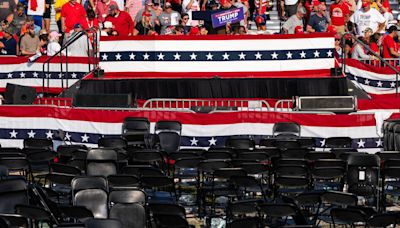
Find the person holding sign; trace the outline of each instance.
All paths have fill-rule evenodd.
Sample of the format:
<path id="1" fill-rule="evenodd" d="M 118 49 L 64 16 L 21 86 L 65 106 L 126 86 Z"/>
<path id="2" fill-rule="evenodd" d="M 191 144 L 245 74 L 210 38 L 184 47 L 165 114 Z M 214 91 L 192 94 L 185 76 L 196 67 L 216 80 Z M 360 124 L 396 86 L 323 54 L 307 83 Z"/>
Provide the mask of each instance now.
<path id="1" fill-rule="evenodd" d="M 172 7 L 171 3 L 167 2 L 165 4 L 165 9 L 158 17 L 156 21 L 157 24 L 161 26 L 161 35 L 164 35 L 165 33 L 166 28 L 169 26 L 175 26 L 179 24 L 179 21 L 181 18 L 179 13 L 173 10 L 172 11 Z"/>

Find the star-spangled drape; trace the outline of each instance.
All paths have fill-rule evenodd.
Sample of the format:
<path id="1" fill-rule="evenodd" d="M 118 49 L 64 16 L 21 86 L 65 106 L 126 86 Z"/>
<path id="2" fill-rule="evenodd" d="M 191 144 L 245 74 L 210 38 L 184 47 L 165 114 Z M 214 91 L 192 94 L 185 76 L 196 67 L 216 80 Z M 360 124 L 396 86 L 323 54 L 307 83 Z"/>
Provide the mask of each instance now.
<path id="1" fill-rule="evenodd" d="M 359 76 L 355 76 L 349 73 L 347 73 L 347 76 L 349 79 L 365 85 L 380 88 L 395 88 L 396 86 L 396 81 L 377 80 L 370 79 L 361 77 Z M 400 82 L 398 82 L 399 84 L 400 86 Z"/>
<path id="2" fill-rule="evenodd" d="M 101 52 L 100 57 L 101 61 L 175 61 L 246 61 L 285 60 L 310 59 L 329 58 L 333 58 L 333 49 L 305 49 L 303 50 L 267 50 L 263 51 L 258 50 L 250 51 L 163 51 L 131 52 L 133 51 L 117 52 Z"/>
<path id="3" fill-rule="evenodd" d="M 68 72 L 68 74 L 65 72 L 61 73 L 57 72 L 53 72 L 45 73 L 42 71 L 22 71 L 24 72 L 18 71 L 14 71 L 12 72 L 4 73 L 0 73 L 0 79 L 18 79 L 22 78 L 26 79 L 31 78 L 35 79 L 36 78 L 42 78 L 59 79 L 63 78 L 64 79 L 79 79 L 83 78 L 86 73 L 84 72 Z"/>
<path id="4" fill-rule="evenodd" d="M 0 129 L 0 139 L 15 139 L 38 138 L 46 138 L 56 140 L 62 140 L 59 136 L 58 130 L 48 129 Z M 181 136 L 181 146 L 190 147 L 224 147 L 225 143 L 229 136 L 211 136 L 207 137 L 187 136 Z M 84 132 L 65 132 L 65 136 L 64 140 L 78 143 L 82 143 L 97 144 L 98 140 L 103 137 L 117 137 L 120 135 L 110 135 L 96 134 Z M 383 148 L 383 140 L 380 138 L 354 138 L 352 142 L 352 147 L 357 149 L 368 148 Z M 321 138 L 314 138 L 314 146 L 318 148 L 323 148 L 325 145 L 325 139 Z M 261 139 L 266 138 L 270 138 L 270 135 L 255 135 L 250 137 L 254 139 L 256 143 L 259 143 Z"/>

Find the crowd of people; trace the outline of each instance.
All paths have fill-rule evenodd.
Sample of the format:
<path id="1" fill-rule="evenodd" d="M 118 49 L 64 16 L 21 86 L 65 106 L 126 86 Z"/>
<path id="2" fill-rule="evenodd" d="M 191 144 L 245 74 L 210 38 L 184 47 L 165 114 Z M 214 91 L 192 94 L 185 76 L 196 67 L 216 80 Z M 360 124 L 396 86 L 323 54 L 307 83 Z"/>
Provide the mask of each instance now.
<path id="1" fill-rule="evenodd" d="M 12 0 L 0 0 L 0 53 L 8 55 L 31 55 L 37 53 L 44 55 L 53 55 L 60 51 L 61 44 L 80 31 L 91 29 L 84 38 L 91 37 L 96 30 L 103 36 L 169 35 L 248 34 L 252 21 L 256 24 L 257 30 L 262 32 L 267 29 L 267 21 L 271 19 L 269 13 L 273 5 L 271 0 L 167 0 L 160 2 L 153 0 L 53 0 Z M 325 0 L 278 0 L 279 17 L 283 21 L 281 32 L 290 34 L 303 33 L 328 32 L 336 33 L 336 49 L 339 54 L 345 53 L 351 57 L 361 59 L 372 59 L 377 58 L 371 51 L 381 54 L 386 58 L 396 58 L 400 55 L 398 51 L 397 20 L 394 19 L 388 0 L 335 0 L 328 6 Z M 219 27 L 213 27 L 210 14 L 243 7 L 244 19 L 234 23 L 228 23 Z M 360 45 L 351 38 L 346 39 L 344 50 L 339 41 L 342 35 L 351 31 L 371 48 Z M 90 45 L 85 47 L 83 38 L 81 45 L 77 44 L 77 48 L 71 49 L 71 55 L 86 55 L 91 49 Z M 58 31 L 50 31 L 51 11 L 54 7 L 55 13 L 55 20 L 58 26 Z"/>

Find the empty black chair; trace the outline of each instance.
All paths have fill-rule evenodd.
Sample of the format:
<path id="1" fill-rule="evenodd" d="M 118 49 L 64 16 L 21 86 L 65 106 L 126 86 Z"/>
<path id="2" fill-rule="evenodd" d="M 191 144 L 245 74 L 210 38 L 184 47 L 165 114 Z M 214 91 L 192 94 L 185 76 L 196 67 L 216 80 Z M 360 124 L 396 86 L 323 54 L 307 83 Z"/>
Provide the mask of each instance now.
<path id="1" fill-rule="evenodd" d="M 86 189 L 78 191 L 74 196 L 73 199 L 73 205 L 76 206 L 83 206 L 92 211 L 94 217 L 97 218 L 107 218 L 108 216 L 108 203 L 107 192 L 101 189 Z"/>
<path id="2" fill-rule="evenodd" d="M 301 149 L 301 146 L 299 142 L 295 139 L 279 138 L 274 141 L 273 145 L 281 150 L 294 149 Z"/>
<path id="3" fill-rule="evenodd" d="M 294 122 L 277 122 L 279 123 L 275 123 L 273 127 L 273 136 L 278 136 L 280 135 L 286 137 L 300 137 L 300 132 L 301 128 L 300 125 Z"/>
<path id="4" fill-rule="evenodd" d="M 94 217 L 92 211 L 88 209 L 84 206 L 59 206 L 59 209 L 61 213 L 63 218 L 67 218 L 76 220 L 82 222 L 86 221 L 86 220 Z"/>
<path id="5" fill-rule="evenodd" d="M 399 183 L 400 177 L 400 159 L 389 159 L 384 161 L 382 173 L 382 204 L 384 208 L 387 206 L 387 195 L 394 196 L 394 197 L 399 196 L 400 196 L 400 181 Z"/>
<path id="6" fill-rule="evenodd" d="M 1 220 L 5 222 L 8 226 L 5 226 L 5 228 L 14 227 L 29 227 L 30 223 L 26 217 L 16 214 L 0 214 L 0 216 Z M 3 224 L 4 226 L 4 223 Z"/>
<path id="7" fill-rule="evenodd" d="M 92 219 L 88 219 L 86 222 L 86 227 L 89 228 L 121 228 L 123 227 L 120 221 L 116 219 L 101 219 L 96 218 Z"/>
<path id="8" fill-rule="evenodd" d="M 398 224 L 399 213 L 393 212 L 386 212 L 388 213 L 383 213 L 372 215 L 369 219 L 368 217 L 367 223 L 368 227 L 387 227 L 391 225 L 393 225 L 393 227 L 396 227 L 397 222 Z"/>
<path id="9" fill-rule="evenodd" d="M 241 200 L 251 197 L 254 198 L 257 193 L 261 193 L 262 196 L 265 200 L 267 197 L 267 191 L 268 185 L 265 185 L 254 177 L 252 176 L 244 176 L 240 175 L 242 176 L 231 176 L 229 182 L 233 184 L 237 193 L 238 198 Z"/>
<path id="10" fill-rule="evenodd" d="M 109 198 L 109 205 L 111 205 L 109 214 L 109 218 L 117 219 L 121 221 L 122 227 L 127 228 L 142 228 L 146 226 L 146 214 L 144 206 L 146 201 L 146 197 L 144 192 L 139 190 L 124 190 L 122 191 L 111 191 Z"/>
<path id="11" fill-rule="evenodd" d="M 127 142 L 126 140 L 122 138 L 110 137 L 103 137 L 98 140 L 98 145 L 99 147 L 108 148 L 119 149 L 123 149 L 127 147 Z"/>
<path id="12" fill-rule="evenodd" d="M 225 146 L 229 148 L 232 148 L 236 150 L 251 150 L 255 148 L 255 141 L 249 138 L 237 137 L 229 137 L 226 141 Z"/>
<path id="13" fill-rule="evenodd" d="M 132 188 L 139 187 L 140 178 L 134 175 L 118 174 L 116 175 L 109 175 L 107 178 L 110 189 L 127 188 Z"/>
<path id="14" fill-rule="evenodd" d="M 33 223 L 38 225 L 40 221 L 41 222 L 45 222 L 51 226 L 54 224 L 57 224 L 57 221 L 54 221 L 50 213 L 44 209 L 36 206 L 28 205 L 16 205 L 15 208 L 15 212 L 18 214 L 30 219 Z"/>
<path id="15" fill-rule="evenodd" d="M 327 191 L 323 193 L 322 192 L 321 198 L 323 205 L 322 207 L 325 208 L 329 209 L 334 208 L 346 208 L 348 207 L 357 205 L 358 201 L 358 197 L 354 194 L 350 193 L 346 193 L 337 191 Z M 330 216 L 329 210 L 326 210 L 322 211 L 318 218 L 321 221 L 323 221 L 330 224 L 332 223 L 331 214 Z"/>
<path id="16" fill-rule="evenodd" d="M 185 210 L 182 206 L 175 204 L 161 204 L 163 203 L 156 204 L 152 203 L 154 204 L 149 204 L 150 211 L 152 212 L 153 219 L 154 219 L 157 227 L 164 228 L 170 228 L 174 227 L 181 228 L 188 228 L 189 226 L 187 221 L 186 220 L 186 214 Z"/>
<path id="17" fill-rule="evenodd" d="M 281 152 L 281 157 L 284 158 L 300 159 L 304 159 L 305 155 L 309 152 L 309 149 L 305 148 L 284 148 Z"/>
<path id="18" fill-rule="evenodd" d="M 139 189 L 118 189 L 120 190 L 115 190 L 110 192 L 109 197 L 109 201 L 110 205 L 117 203 L 131 203 L 129 204 L 137 203 L 142 205 L 146 205 L 147 197 L 144 191 L 143 191 Z"/>
<path id="19" fill-rule="evenodd" d="M 108 192 L 108 185 L 107 181 L 104 177 L 96 176 L 98 177 L 92 176 L 78 176 L 80 177 L 75 177 L 71 182 L 72 194 L 74 194 L 79 191 L 81 190 L 90 189 L 101 189 L 107 192 Z"/>
<path id="20" fill-rule="evenodd" d="M 117 174 L 117 170 L 118 170 L 117 164 L 118 156 L 116 151 L 112 149 L 106 149 L 102 148 L 100 149 L 92 149 L 88 151 L 87 156 L 87 163 L 86 174 L 90 176 L 102 176 L 106 177 L 110 175 L 113 175 Z"/>
<path id="21" fill-rule="evenodd" d="M 359 224 L 360 223 L 366 224 L 368 218 L 366 214 L 361 210 L 353 208 L 332 208 L 330 211 L 331 216 L 333 225 L 335 226 L 337 224 L 342 224 L 354 226 L 355 223 Z"/>
<path id="22" fill-rule="evenodd" d="M 265 204 L 260 204 L 259 207 L 262 213 L 271 218 L 280 218 L 284 219 L 284 220 L 283 224 L 272 224 L 275 225 L 280 225 L 278 226 L 286 225 L 288 222 L 288 217 L 292 217 L 298 214 L 298 209 L 295 205 L 288 203 L 263 203 Z"/>
<path id="23" fill-rule="evenodd" d="M 0 213 L 10 214 L 14 213 L 14 209 L 16 205 L 21 204 L 29 204 L 28 191 L 27 183 L 22 179 L 11 179 L 9 180 L 1 180 L 0 183 Z"/>
<path id="24" fill-rule="evenodd" d="M 127 141 L 129 145 L 133 145 L 145 147 L 149 146 L 150 124 L 149 120 L 147 118 L 133 117 L 127 117 L 124 121 L 122 127 L 122 135 Z"/>
<path id="25" fill-rule="evenodd" d="M 134 151 L 131 155 L 133 163 L 134 162 L 146 163 L 151 164 L 158 166 L 162 169 L 165 169 L 165 161 L 164 157 L 162 153 L 156 150 L 152 149 L 142 149 Z"/>
<path id="26" fill-rule="evenodd" d="M 352 146 L 352 139 L 349 137 L 330 137 L 325 140 L 325 148 L 351 148 Z"/>
<path id="27" fill-rule="evenodd" d="M 301 148 L 314 148 L 315 146 L 315 139 L 310 137 L 311 138 L 305 138 L 301 137 L 303 138 L 298 138 L 296 139 L 299 144 L 300 144 Z"/>
<path id="28" fill-rule="evenodd" d="M 157 134 L 159 141 L 161 149 L 168 154 L 170 154 L 179 150 L 180 145 L 181 135 L 182 126 L 180 122 L 176 121 L 158 121 L 156 124 L 155 129 L 155 133 Z"/>
<path id="29" fill-rule="evenodd" d="M 53 148 L 53 143 L 51 139 L 47 139 L 31 138 L 27 138 L 26 140 L 25 138 L 23 142 L 24 148 L 31 149 L 41 149 L 52 150 Z"/>
<path id="30" fill-rule="evenodd" d="M 260 223 L 260 219 L 255 217 L 250 217 L 246 218 L 236 219 L 232 221 L 231 221 L 226 224 L 226 228 L 240 228 L 244 227 L 249 228 L 257 228 L 261 227 Z"/>
<path id="31" fill-rule="evenodd" d="M 262 200 L 256 199 L 257 200 L 250 199 L 252 200 L 245 200 L 230 202 L 227 207 L 226 210 L 227 220 L 233 220 L 237 218 L 244 217 L 257 217 L 259 216 L 258 205 Z"/>
<path id="32" fill-rule="evenodd" d="M 347 176 L 348 192 L 356 194 L 359 196 L 369 197 L 374 196 L 377 204 L 378 202 L 378 198 L 380 170 L 380 158 L 376 155 L 370 154 L 366 154 L 354 153 L 349 156 L 347 161 L 348 163 Z"/>
<path id="33" fill-rule="evenodd" d="M 86 145 L 81 144 L 77 144 L 69 145 L 63 144 L 65 145 L 59 145 L 57 148 L 57 154 L 60 160 L 60 162 L 65 163 L 66 163 L 71 159 L 72 159 L 73 152 L 80 149 L 83 150 L 87 150 L 87 149 Z"/>
<path id="34" fill-rule="evenodd" d="M 310 161 L 315 161 L 321 159 L 336 159 L 336 155 L 334 153 L 330 152 L 323 152 L 311 151 L 307 153 L 304 158 Z"/>

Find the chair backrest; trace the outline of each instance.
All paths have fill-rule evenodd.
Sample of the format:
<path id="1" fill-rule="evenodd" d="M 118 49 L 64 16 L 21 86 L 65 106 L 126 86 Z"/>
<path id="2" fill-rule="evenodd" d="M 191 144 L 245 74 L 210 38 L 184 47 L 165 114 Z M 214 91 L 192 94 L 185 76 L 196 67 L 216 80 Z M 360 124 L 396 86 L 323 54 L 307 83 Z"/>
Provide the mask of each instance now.
<path id="1" fill-rule="evenodd" d="M 150 123 L 148 119 L 147 118 L 135 117 L 126 117 L 124 121 L 122 127 L 122 133 L 125 133 L 133 131 L 143 133 L 147 133 L 147 135 L 150 131 Z"/>
<path id="2" fill-rule="evenodd" d="M 300 132 L 301 128 L 299 124 L 294 122 L 277 122 L 279 123 L 275 123 L 273 127 L 273 136 L 282 135 L 280 134 L 287 135 L 291 135 L 300 136 Z"/>
<path id="3" fill-rule="evenodd" d="M 365 154 L 356 153 L 349 155 L 348 160 L 347 176 L 348 191 L 356 194 L 360 196 L 376 196 L 379 182 L 380 172 L 380 159 L 377 155 L 371 154 Z"/>
<path id="4" fill-rule="evenodd" d="M 305 156 L 305 159 L 312 161 L 318 160 L 321 159 L 336 159 L 336 155 L 334 153 L 330 152 L 322 152 L 310 151 L 312 152 L 308 152 Z"/>
<path id="5" fill-rule="evenodd" d="M 245 150 L 254 149 L 255 145 L 255 141 L 249 138 L 237 137 L 231 137 L 226 140 L 225 146 L 228 147 L 239 150 Z"/>
<path id="6" fill-rule="evenodd" d="M 178 133 L 174 131 L 162 131 L 158 133 L 158 137 L 160 144 L 161 149 L 167 153 L 168 154 L 178 151 L 181 143 L 181 138 L 180 133 Z"/>
<path id="7" fill-rule="evenodd" d="M 158 121 L 155 126 L 155 131 L 158 135 L 158 132 L 163 131 L 171 131 L 176 132 L 180 135 L 182 129 L 182 125 L 180 122 L 176 121 Z"/>
<path id="8" fill-rule="evenodd" d="M 331 204 L 339 206 L 346 206 L 353 205 L 357 205 L 358 200 L 357 195 L 351 193 L 347 193 L 335 191 L 327 191 L 321 195 L 321 198 L 324 203 Z"/>
<path id="9" fill-rule="evenodd" d="M 80 191 L 76 193 L 73 199 L 73 205 L 80 206 L 84 206 L 91 211 L 92 211 L 94 217 L 97 218 L 107 218 L 108 216 L 108 203 L 107 194 L 104 190 L 100 189 L 86 189 Z"/>
<path id="10" fill-rule="evenodd" d="M 97 149 L 90 149 L 87 154 L 87 160 L 98 161 L 117 161 L 118 157 L 117 153 L 115 150 L 111 149 L 99 148 L 95 148 Z"/>
<path id="11" fill-rule="evenodd" d="M 24 148 L 44 149 L 49 149 L 49 150 L 53 149 L 53 142 L 51 139 L 47 139 L 31 138 L 27 138 L 26 140 L 25 138 L 23 142 Z"/>
<path id="12" fill-rule="evenodd" d="M 295 205 L 287 203 L 267 203 L 259 205 L 261 211 L 269 216 L 274 218 L 279 217 L 283 217 L 292 216 L 296 215 L 297 211 L 297 207 Z"/>
<path id="13" fill-rule="evenodd" d="M 104 177 L 96 176 L 81 176 L 79 177 L 75 177 L 71 182 L 71 186 L 73 193 L 75 193 L 81 190 L 90 189 L 101 189 L 107 192 L 108 190 L 108 186 L 107 181 Z"/>
<path id="14" fill-rule="evenodd" d="M 110 189 L 125 188 L 137 187 L 139 186 L 140 178 L 134 175 L 118 174 L 116 175 L 111 175 L 107 176 L 107 178 L 109 186 Z"/>
<path id="15" fill-rule="evenodd" d="M 57 148 L 57 153 L 60 155 L 68 156 L 72 156 L 72 152 L 79 149 L 86 150 L 88 150 L 87 149 L 86 145 L 80 144 L 75 144 L 71 145 L 59 145 Z"/>
<path id="16" fill-rule="evenodd" d="M 142 205 L 145 205 L 147 200 L 146 199 L 146 195 L 143 190 L 135 189 L 131 189 L 129 190 L 120 190 L 112 191 L 109 195 L 109 202 L 111 206 L 111 204 L 124 203 L 130 203 L 130 204 L 134 203 L 138 203 Z"/>
<path id="17" fill-rule="evenodd" d="M 168 214 L 175 215 L 179 216 L 183 218 L 186 218 L 186 212 L 184 208 L 184 207 L 181 206 L 176 204 L 162 203 L 153 203 L 149 204 L 149 206 L 150 209 L 153 214 Z"/>
<path id="18" fill-rule="evenodd" d="M 108 137 L 110 138 L 105 137 L 98 139 L 98 145 L 99 147 L 108 148 L 115 148 L 120 149 L 125 148 L 127 147 L 127 143 L 126 140 L 120 137 L 119 138 L 113 137 L 114 138 Z"/>
<path id="19" fill-rule="evenodd" d="M 116 219 L 101 219 L 95 218 L 93 219 L 89 219 L 86 223 L 86 227 L 89 228 L 121 228 L 123 227 L 120 221 Z"/>
<path id="20" fill-rule="evenodd" d="M 15 205 L 22 204 L 29 204 L 29 201 L 27 187 L 27 183 L 22 179 L 11 179 L 7 180 L 1 180 L 0 183 L 0 213 L 10 214 L 14 213 L 14 211 Z"/>
<path id="21" fill-rule="evenodd" d="M 87 165 L 86 170 L 86 174 L 89 176 L 101 176 L 108 177 L 108 176 L 117 174 L 117 167 L 115 163 L 111 162 L 100 162 L 102 163 L 96 162 L 89 162 Z"/>
<path id="22" fill-rule="evenodd" d="M 227 223 L 226 226 L 226 228 L 240 228 L 244 227 L 249 228 L 256 228 L 260 227 L 260 219 L 255 217 L 249 217 L 245 218 L 237 219 Z"/>
<path id="23" fill-rule="evenodd" d="M 109 214 L 109 218 L 114 219 L 116 219 L 120 221 L 123 228 L 142 228 L 146 227 L 146 212 L 144 206 L 140 204 L 136 203 L 117 203 L 111 207 Z"/>
<path id="24" fill-rule="evenodd" d="M 352 139 L 349 137 L 330 137 L 325 140 L 325 147 L 328 148 L 351 148 L 352 144 Z"/>

